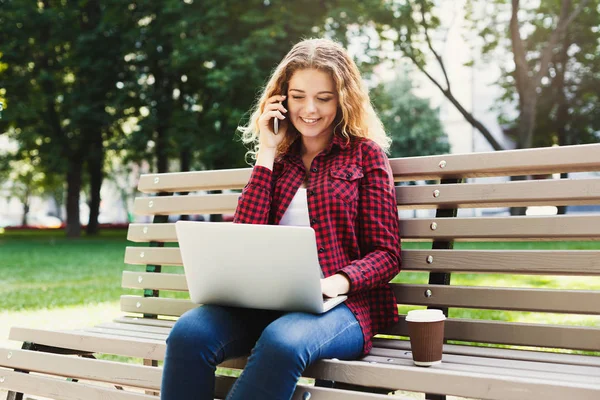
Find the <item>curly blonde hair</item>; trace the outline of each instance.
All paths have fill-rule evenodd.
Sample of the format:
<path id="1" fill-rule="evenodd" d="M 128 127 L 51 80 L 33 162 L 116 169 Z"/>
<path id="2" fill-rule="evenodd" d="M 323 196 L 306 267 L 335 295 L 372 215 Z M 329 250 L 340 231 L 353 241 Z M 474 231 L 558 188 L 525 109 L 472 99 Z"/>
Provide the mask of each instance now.
<path id="1" fill-rule="evenodd" d="M 387 136 L 382 123 L 372 106 L 367 89 L 362 80 L 358 68 L 341 44 L 329 39 L 313 38 L 300 41 L 294 46 L 275 69 L 253 109 L 248 125 L 237 127 L 242 134 L 242 143 L 252 146 L 247 154 L 255 161 L 259 148 L 259 118 L 264 111 L 267 99 L 275 95 L 287 94 L 289 82 L 294 73 L 299 70 L 310 69 L 315 69 L 327 72 L 332 76 L 339 97 L 337 114 L 334 123 L 334 134 L 340 135 L 348 141 L 352 138 L 368 138 L 377 143 L 387 153 L 391 144 L 391 138 Z M 278 155 L 285 154 L 300 133 L 292 125 L 276 151 Z"/>

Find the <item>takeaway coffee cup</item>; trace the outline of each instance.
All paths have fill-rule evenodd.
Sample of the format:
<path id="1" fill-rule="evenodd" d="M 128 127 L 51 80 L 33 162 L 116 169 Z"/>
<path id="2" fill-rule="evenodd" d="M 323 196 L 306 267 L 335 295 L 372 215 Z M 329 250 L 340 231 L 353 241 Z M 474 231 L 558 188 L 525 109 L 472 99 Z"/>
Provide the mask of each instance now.
<path id="1" fill-rule="evenodd" d="M 432 309 L 426 310 L 415 310 L 409 311 L 406 317 L 409 332 L 413 361 L 418 366 L 423 366 L 427 367 L 432 365 L 441 363 L 442 355 L 444 332 L 444 322 L 446 318 L 441 310 Z"/>

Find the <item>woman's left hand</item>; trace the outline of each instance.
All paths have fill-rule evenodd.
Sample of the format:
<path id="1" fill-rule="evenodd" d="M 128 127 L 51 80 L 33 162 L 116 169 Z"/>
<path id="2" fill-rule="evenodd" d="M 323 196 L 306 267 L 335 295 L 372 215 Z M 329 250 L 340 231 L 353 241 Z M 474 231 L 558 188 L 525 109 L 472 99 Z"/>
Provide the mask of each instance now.
<path id="1" fill-rule="evenodd" d="M 348 293 L 350 287 L 350 283 L 348 279 L 345 275 L 341 274 L 335 274 L 321 280 L 322 294 L 326 297 L 331 298 L 336 297 L 339 295 Z"/>

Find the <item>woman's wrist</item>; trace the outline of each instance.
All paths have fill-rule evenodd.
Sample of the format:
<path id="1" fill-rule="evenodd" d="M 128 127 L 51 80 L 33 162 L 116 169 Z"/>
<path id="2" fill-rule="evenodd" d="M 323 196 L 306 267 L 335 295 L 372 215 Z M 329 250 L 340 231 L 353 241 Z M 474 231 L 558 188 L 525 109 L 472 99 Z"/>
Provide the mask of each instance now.
<path id="1" fill-rule="evenodd" d="M 346 294 L 349 292 L 350 288 L 350 283 L 349 279 L 345 274 L 341 273 L 337 273 L 334 275 L 336 278 L 336 285 L 338 289 L 338 293 L 341 294 Z"/>
<path id="2" fill-rule="evenodd" d="M 257 155 L 257 159 L 256 164 L 267 168 L 273 171 L 273 167 L 277 149 L 276 148 L 264 147 L 261 146 Z"/>

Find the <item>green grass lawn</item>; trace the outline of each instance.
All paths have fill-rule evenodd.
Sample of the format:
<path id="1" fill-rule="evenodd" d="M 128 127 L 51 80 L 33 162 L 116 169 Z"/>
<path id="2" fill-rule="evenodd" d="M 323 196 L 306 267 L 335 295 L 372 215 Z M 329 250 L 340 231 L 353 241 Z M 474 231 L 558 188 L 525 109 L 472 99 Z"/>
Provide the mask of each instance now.
<path id="1" fill-rule="evenodd" d="M 9 311 L 48 308 L 111 301 L 115 301 L 127 290 L 121 289 L 120 281 L 124 265 L 123 260 L 126 243 L 126 230 L 103 231 L 98 237 L 84 237 L 77 239 L 66 239 L 62 231 L 6 231 L 0 237 L 0 310 Z"/>

